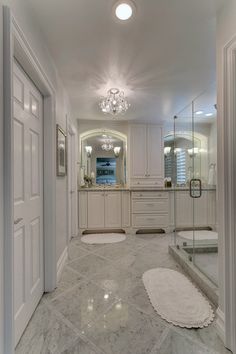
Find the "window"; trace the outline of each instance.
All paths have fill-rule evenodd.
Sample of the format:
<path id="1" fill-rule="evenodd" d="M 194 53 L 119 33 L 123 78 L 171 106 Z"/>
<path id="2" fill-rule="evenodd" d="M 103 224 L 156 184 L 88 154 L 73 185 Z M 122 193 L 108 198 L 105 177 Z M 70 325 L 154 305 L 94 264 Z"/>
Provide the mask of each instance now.
<path id="1" fill-rule="evenodd" d="M 96 161 L 96 183 L 99 184 L 115 184 L 116 182 L 116 159 L 114 158 L 97 158 Z"/>
<path id="2" fill-rule="evenodd" d="M 186 152 L 184 149 L 180 149 L 182 150 L 176 152 L 176 183 L 179 185 L 186 184 Z"/>

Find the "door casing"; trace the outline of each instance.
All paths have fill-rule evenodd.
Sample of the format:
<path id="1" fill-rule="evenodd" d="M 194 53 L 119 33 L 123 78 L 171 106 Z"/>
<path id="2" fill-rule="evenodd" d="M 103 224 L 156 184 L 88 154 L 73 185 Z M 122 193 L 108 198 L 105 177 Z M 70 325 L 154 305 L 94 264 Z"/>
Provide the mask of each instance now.
<path id="1" fill-rule="evenodd" d="M 13 241 L 13 178 L 14 174 L 13 153 L 12 101 L 13 63 L 15 57 L 25 71 L 39 89 L 43 96 L 44 104 L 44 127 L 43 131 L 44 137 L 44 165 L 43 178 L 46 183 L 44 185 L 44 291 L 52 291 L 56 286 L 56 189 L 56 159 L 55 128 L 56 124 L 55 113 L 55 89 L 46 74 L 38 59 L 27 40 L 23 32 L 12 15 L 9 7 L 3 6 L 3 53 L 4 75 L 3 79 L 4 95 L 3 99 L 4 105 L 4 197 L 4 277 L 3 281 L 4 289 L 4 354 L 14 354 L 14 302 Z"/>

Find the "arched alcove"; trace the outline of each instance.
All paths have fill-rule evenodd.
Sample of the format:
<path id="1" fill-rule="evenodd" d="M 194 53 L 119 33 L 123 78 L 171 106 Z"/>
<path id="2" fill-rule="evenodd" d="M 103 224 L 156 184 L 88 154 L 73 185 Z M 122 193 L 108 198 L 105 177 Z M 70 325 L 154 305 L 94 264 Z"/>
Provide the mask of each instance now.
<path id="1" fill-rule="evenodd" d="M 84 177 L 87 176 L 92 179 L 93 184 L 115 184 L 122 185 L 126 183 L 127 148 L 127 136 L 119 131 L 111 129 L 98 128 L 96 129 L 88 130 L 80 134 L 79 138 L 80 146 L 80 155 L 79 182 L 79 186 L 84 185 Z"/>

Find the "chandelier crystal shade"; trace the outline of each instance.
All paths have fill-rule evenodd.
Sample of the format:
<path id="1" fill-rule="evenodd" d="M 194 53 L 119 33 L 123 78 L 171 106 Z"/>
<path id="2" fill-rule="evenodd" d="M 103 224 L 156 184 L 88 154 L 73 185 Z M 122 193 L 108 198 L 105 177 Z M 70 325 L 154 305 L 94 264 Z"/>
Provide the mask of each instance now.
<path id="1" fill-rule="evenodd" d="M 130 106 L 124 95 L 124 92 L 116 88 L 113 88 L 108 91 L 107 96 L 108 97 L 103 97 L 102 100 L 99 105 L 103 113 L 107 114 L 108 113 L 114 115 L 120 114 L 124 114 L 128 109 Z"/>
<path id="2" fill-rule="evenodd" d="M 113 145 L 109 139 L 105 140 L 104 144 L 102 144 L 102 150 L 107 151 L 111 151 L 113 149 Z"/>

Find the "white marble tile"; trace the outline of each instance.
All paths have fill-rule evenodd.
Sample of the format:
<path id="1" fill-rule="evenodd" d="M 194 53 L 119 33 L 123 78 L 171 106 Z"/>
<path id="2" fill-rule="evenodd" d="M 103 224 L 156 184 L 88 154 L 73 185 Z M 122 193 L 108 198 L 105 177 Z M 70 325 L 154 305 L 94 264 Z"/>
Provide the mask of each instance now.
<path id="1" fill-rule="evenodd" d="M 101 287 L 105 289 L 109 292 L 111 292 L 117 297 L 119 297 L 130 288 L 135 280 L 135 278 L 132 273 L 125 269 L 120 269 L 122 268 L 114 267 L 113 265 L 109 265 L 103 268 L 91 277 L 91 281 L 92 280 Z"/>
<path id="2" fill-rule="evenodd" d="M 163 341 L 160 346 L 158 345 L 152 350 L 151 354 L 221 354 L 209 348 L 208 348 L 200 343 L 195 342 L 179 334 L 172 330 L 169 330 L 169 332 L 166 337 Z"/>
<path id="3" fill-rule="evenodd" d="M 45 304 L 41 303 L 38 307 L 29 323 L 29 324 L 21 340 L 16 349 L 16 354 L 59 354 L 78 338 L 78 335 L 70 328 L 48 308 Z"/>
<path id="4" fill-rule="evenodd" d="M 72 287 L 78 284 L 79 282 L 84 280 L 85 278 L 72 269 L 71 269 L 67 266 L 65 266 L 65 268 L 63 270 L 60 281 L 58 282 L 57 287 L 53 292 L 47 293 L 44 294 L 44 298 L 48 300 L 52 300 L 53 299 L 65 291 L 69 290 Z"/>
<path id="5" fill-rule="evenodd" d="M 201 329 L 184 329 L 176 328 L 175 331 L 180 333 L 193 340 L 203 344 L 215 351 L 221 354 L 229 354 L 230 352 L 224 346 L 222 342 L 217 333 L 215 326 L 215 320 L 212 324 L 205 328 Z"/>
<path id="6" fill-rule="evenodd" d="M 89 254 L 89 251 L 82 248 L 73 243 L 71 243 L 68 248 L 68 258 L 67 263 L 71 262 L 73 260 L 77 259 L 77 258 L 85 256 Z"/>
<path id="7" fill-rule="evenodd" d="M 66 318 L 72 324 L 78 329 L 80 330 L 90 322 L 94 321 L 98 316 L 109 308 L 115 300 L 114 296 L 110 293 L 91 282 L 86 281 L 79 284 L 79 285 L 73 288 L 69 291 L 61 295 L 51 302 L 52 306 Z"/>
<path id="8" fill-rule="evenodd" d="M 57 289 L 51 294 L 44 296 L 53 309 L 48 309 L 48 306 L 40 304 L 36 311 L 17 348 L 17 354 L 131 354 L 228 354 L 217 334 L 214 325 L 198 330 L 189 330 L 176 327 L 171 327 L 161 319 L 152 307 L 141 280 L 143 273 L 149 269 L 159 267 L 168 267 L 182 272 L 182 270 L 168 253 L 168 246 L 171 241 L 171 235 L 129 235 L 123 243 L 111 245 L 84 245 L 78 238 L 73 240 L 70 247 L 70 261 L 64 270 Z M 85 331 L 80 339 L 78 331 Z"/>
<path id="9" fill-rule="evenodd" d="M 88 278 L 92 276 L 102 268 L 111 264 L 109 261 L 97 255 L 93 254 L 90 254 L 86 256 L 78 259 L 69 263 L 69 266 L 80 273 L 80 274 L 84 275 Z"/>
<path id="10" fill-rule="evenodd" d="M 132 253 L 133 249 L 133 245 L 132 244 L 128 244 L 124 242 L 120 242 L 122 243 L 112 244 L 108 245 L 108 246 L 103 248 L 97 249 L 94 253 L 98 255 L 106 258 L 112 261 L 115 261 L 120 259 L 124 256 L 129 254 Z"/>
<path id="11" fill-rule="evenodd" d="M 161 336 L 166 327 L 165 326 L 162 320 L 155 319 L 138 310 L 134 307 L 124 302 L 118 302 L 107 312 L 98 318 L 98 320 L 89 327 L 84 330 L 85 336 L 89 338 L 94 343 L 108 354 L 149 354 L 157 341 Z"/>
<path id="12" fill-rule="evenodd" d="M 60 354 L 105 354 L 100 349 L 80 338 L 79 338 L 75 341 L 77 342 L 74 342 L 65 350 Z"/>

